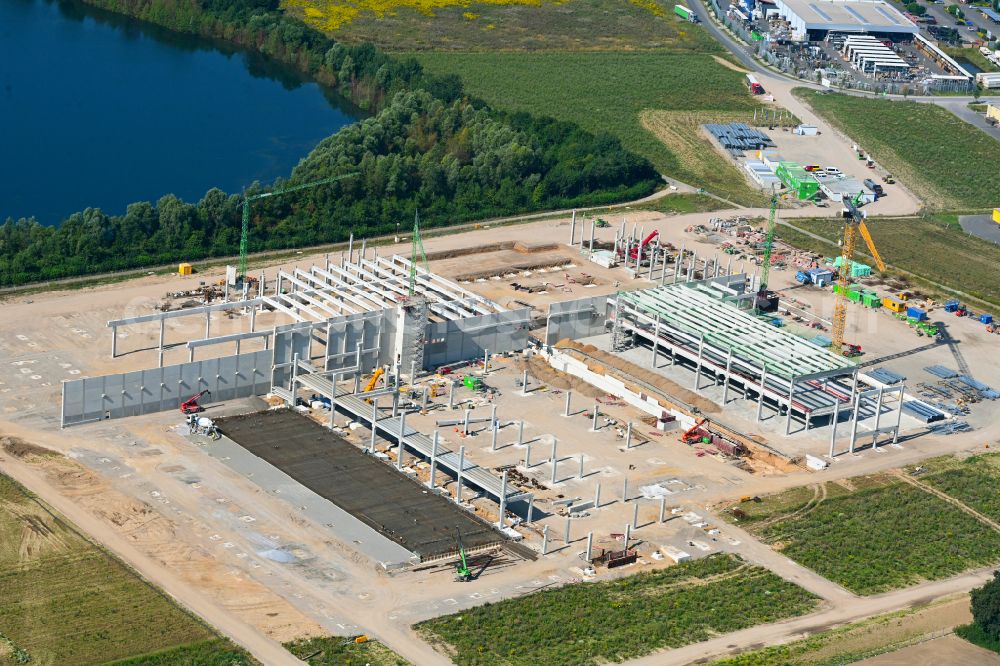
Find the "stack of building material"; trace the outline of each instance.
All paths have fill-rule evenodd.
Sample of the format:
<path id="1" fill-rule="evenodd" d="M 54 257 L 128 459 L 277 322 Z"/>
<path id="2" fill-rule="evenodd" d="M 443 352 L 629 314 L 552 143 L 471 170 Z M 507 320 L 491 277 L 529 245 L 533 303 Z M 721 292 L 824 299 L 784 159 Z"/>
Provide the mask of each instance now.
<path id="1" fill-rule="evenodd" d="M 938 365 L 930 366 L 924 368 L 925 371 L 931 374 L 939 377 L 943 379 L 950 379 L 958 376 L 958 373 L 944 366 Z"/>
<path id="2" fill-rule="evenodd" d="M 946 414 L 924 402 L 919 400 L 905 400 L 902 406 L 903 411 L 917 419 L 925 423 L 931 423 L 946 419 Z"/>
<path id="3" fill-rule="evenodd" d="M 771 147 L 775 145 L 769 136 L 744 123 L 736 123 L 718 124 L 712 123 L 704 125 L 705 129 L 717 139 L 723 148 L 727 149 L 733 156 L 742 157 L 744 152 L 750 150 L 758 150 L 764 147 Z"/>
<path id="4" fill-rule="evenodd" d="M 883 384 L 890 385 L 897 384 L 907 379 L 904 376 L 884 368 L 877 368 L 867 373 L 870 377 Z"/>

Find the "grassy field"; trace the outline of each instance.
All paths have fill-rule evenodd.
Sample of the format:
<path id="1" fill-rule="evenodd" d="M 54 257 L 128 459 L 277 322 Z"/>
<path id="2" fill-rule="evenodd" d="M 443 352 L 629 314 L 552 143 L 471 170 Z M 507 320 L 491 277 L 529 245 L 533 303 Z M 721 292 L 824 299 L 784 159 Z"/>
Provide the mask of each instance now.
<path id="1" fill-rule="evenodd" d="M 499 109 L 528 112 L 576 122 L 588 130 L 613 134 L 628 148 L 647 157 L 662 172 L 741 204 L 760 205 L 766 197 L 750 189 L 742 175 L 698 134 L 697 125 L 715 118 L 751 122 L 758 105 L 742 84 L 742 73 L 719 63 L 711 54 L 581 52 L 577 53 L 474 53 L 456 54 L 437 52 L 415 54 L 430 71 L 459 74 L 470 94 L 481 97 Z"/>
<path id="2" fill-rule="evenodd" d="M 943 210 L 983 210 L 996 206 L 1000 185 L 1000 170 L 996 169 L 997 157 L 1000 152 L 1000 142 L 945 110 L 932 104 L 871 99 L 839 94 L 820 95 L 806 89 L 796 89 L 795 93 L 828 121 L 856 141 L 886 168 L 901 178 L 932 208 Z"/>
<path id="3" fill-rule="evenodd" d="M 940 215 L 926 218 L 871 218 L 867 223 L 877 247 L 884 260 L 890 265 L 920 276 L 929 281 L 966 293 L 986 303 L 1000 306 L 1000 283 L 995 278 L 995 268 L 1000 262 L 1000 247 L 965 233 L 958 224 L 955 216 Z M 795 226 L 828 239 L 830 243 L 823 243 L 783 225 L 778 227 L 777 235 L 790 244 L 830 256 L 837 251 L 836 245 L 842 226 L 841 221 L 830 219 L 801 220 L 789 221 Z M 858 252 L 863 262 L 866 250 L 859 241 Z"/>
<path id="4" fill-rule="evenodd" d="M 233 649 L 228 643 L 216 640 L 212 631 L 180 608 L 118 561 L 79 535 L 71 526 L 54 516 L 5 475 L 0 475 L 0 632 L 13 646 L 30 656 L 30 664 L 67 666 L 101 663 L 187 645 L 205 655 Z M 210 661 L 173 661 L 156 659 L 139 661 L 143 664 L 218 663 Z"/>
<path id="5" fill-rule="evenodd" d="M 889 475 L 851 478 L 844 484 L 832 482 L 763 498 L 762 503 L 746 502 L 735 505 L 747 514 L 738 523 L 762 540 L 792 559 L 858 594 L 870 595 L 930 580 L 945 578 L 975 567 L 1000 562 L 1000 535 L 988 526 L 940 498 Z"/>
<path id="6" fill-rule="evenodd" d="M 388 50 L 423 50 L 428 49 L 490 51 L 523 50 L 602 50 L 669 49 L 722 52 L 720 48 L 703 29 L 681 21 L 673 13 L 673 3 L 661 0 L 282 0 L 284 10 L 300 16 L 308 23 L 344 42 L 372 42 Z"/>
<path id="7" fill-rule="evenodd" d="M 855 623 L 820 632 L 803 639 L 784 644 L 765 647 L 715 661 L 712 666 L 838 666 L 898 650 L 937 634 L 955 622 L 955 618 L 963 614 L 958 607 L 968 608 L 968 596 L 881 615 Z"/>
<path id="8" fill-rule="evenodd" d="M 376 641 L 371 641 L 361 644 L 345 643 L 345 638 L 334 636 L 330 637 L 318 637 L 300 640 L 283 644 L 289 651 L 312 666 L 408 666 L 409 663 L 384 645 Z"/>
<path id="9" fill-rule="evenodd" d="M 968 457 L 962 460 L 952 457 L 935 459 L 926 463 L 930 471 L 919 477 L 921 481 L 940 490 L 993 520 L 1000 521 L 1000 457 L 997 453 Z"/>
<path id="10" fill-rule="evenodd" d="M 677 647 L 743 628 L 806 613 L 814 608 L 817 600 L 810 593 L 760 567 L 751 566 L 734 556 L 720 554 L 654 572 L 642 573 L 607 582 L 570 585 L 472 609 L 417 625 L 430 641 L 445 642 L 458 665 L 512 664 L 557 666 L 606 663 L 642 656 L 660 648 Z"/>
<path id="11" fill-rule="evenodd" d="M 225 639 L 214 638 L 197 643 L 110 662 L 104 666 L 259 666 L 260 662 Z"/>

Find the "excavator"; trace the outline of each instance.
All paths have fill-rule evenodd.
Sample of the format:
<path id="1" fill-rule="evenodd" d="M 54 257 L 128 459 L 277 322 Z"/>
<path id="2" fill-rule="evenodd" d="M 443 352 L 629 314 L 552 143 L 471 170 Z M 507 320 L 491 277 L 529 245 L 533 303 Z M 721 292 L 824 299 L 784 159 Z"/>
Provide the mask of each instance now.
<path id="1" fill-rule="evenodd" d="M 199 399 L 206 395 L 210 396 L 211 392 L 207 390 L 203 390 L 182 403 L 180 406 L 180 411 L 184 414 L 193 414 L 202 412 L 205 409 L 198 403 Z"/>
<path id="2" fill-rule="evenodd" d="M 371 378 L 364 388 L 363 392 L 367 393 L 373 390 L 384 373 L 384 367 L 378 367 L 373 374 Z"/>
<path id="3" fill-rule="evenodd" d="M 466 555 L 462 541 L 460 529 L 456 525 L 457 538 L 459 549 L 459 554 L 460 560 L 456 567 L 456 581 L 461 582 L 469 582 L 472 578 L 472 573 L 467 563 Z"/>

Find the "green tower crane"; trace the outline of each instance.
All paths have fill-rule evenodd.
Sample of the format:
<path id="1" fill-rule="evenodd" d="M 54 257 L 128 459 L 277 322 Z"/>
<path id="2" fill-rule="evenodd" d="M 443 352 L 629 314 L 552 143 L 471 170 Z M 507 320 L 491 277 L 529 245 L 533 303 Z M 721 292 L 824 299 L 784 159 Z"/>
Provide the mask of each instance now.
<path id="1" fill-rule="evenodd" d="M 290 186 L 277 190 L 244 197 L 242 205 L 242 222 L 240 244 L 239 270 L 237 276 L 237 283 L 242 284 L 246 279 L 248 243 L 250 204 L 253 201 L 285 194 L 317 186 L 334 182 L 358 175 L 358 173 L 350 173 L 293 186 Z"/>
<path id="2" fill-rule="evenodd" d="M 755 300 L 755 309 L 759 312 L 772 309 L 767 290 L 776 224 L 776 213 L 778 202 L 778 194 L 772 190 L 769 218 L 764 241 L 764 253 L 761 264 L 760 276 L 760 285 Z"/>
<path id="3" fill-rule="evenodd" d="M 411 252 L 409 276 L 409 294 L 412 298 L 416 292 L 416 275 L 418 255 L 418 249 L 423 261 L 424 270 L 429 272 L 428 264 L 419 230 L 419 214 L 417 210 L 415 214 L 413 233 L 411 241 Z"/>

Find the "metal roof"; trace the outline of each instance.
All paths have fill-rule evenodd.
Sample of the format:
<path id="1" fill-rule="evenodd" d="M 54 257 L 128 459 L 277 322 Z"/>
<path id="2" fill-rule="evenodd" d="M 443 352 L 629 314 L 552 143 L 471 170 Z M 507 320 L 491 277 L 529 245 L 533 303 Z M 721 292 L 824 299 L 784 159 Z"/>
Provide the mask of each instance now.
<path id="1" fill-rule="evenodd" d="M 697 337 L 704 335 L 706 342 L 756 366 L 765 366 L 768 373 L 787 379 L 809 375 L 841 371 L 845 374 L 853 373 L 856 367 L 853 362 L 772 325 L 722 300 L 722 293 L 704 284 L 693 283 L 660 286 L 656 288 L 622 293 L 620 297 L 640 310 L 659 317 L 661 322 Z"/>
<path id="2" fill-rule="evenodd" d="M 780 13 L 788 18 L 796 17 L 806 30 L 849 31 L 861 31 L 891 33 L 905 33 L 916 34 L 920 29 L 896 8 L 880 0 L 777 0 L 776 4 Z"/>

